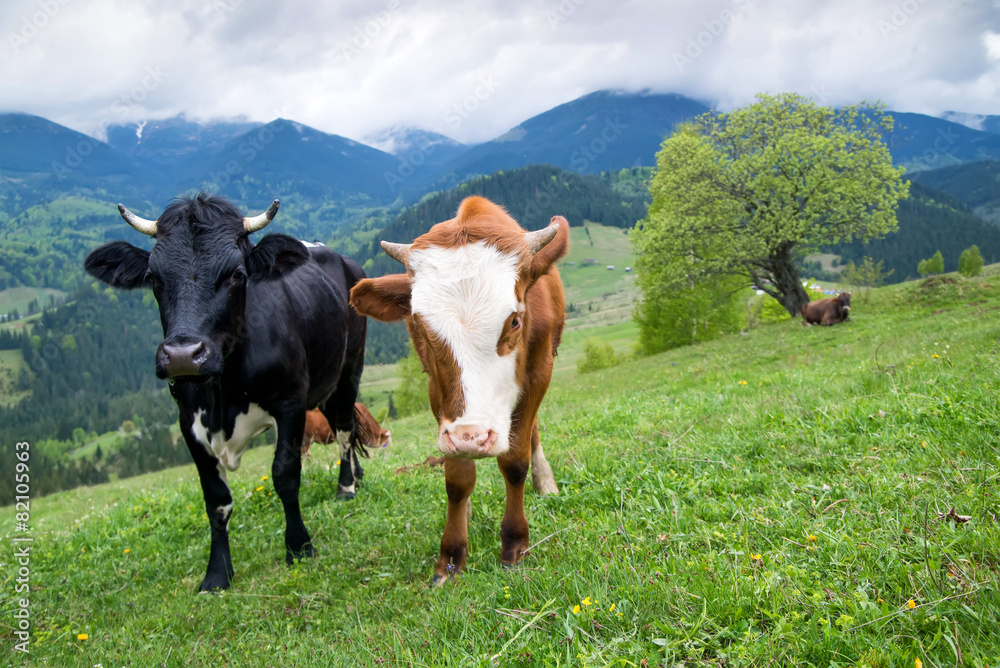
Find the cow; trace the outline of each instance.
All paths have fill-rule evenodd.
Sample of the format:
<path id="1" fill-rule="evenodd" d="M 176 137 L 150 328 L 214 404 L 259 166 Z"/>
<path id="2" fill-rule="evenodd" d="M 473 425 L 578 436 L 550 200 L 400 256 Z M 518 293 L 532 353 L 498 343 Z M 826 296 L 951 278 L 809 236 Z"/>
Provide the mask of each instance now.
<path id="1" fill-rule="evenodd" d="M 356 402 L 354 411 L 358 434 L 358 440 L 363 446 L 373 448 L 386 447 L 391 445 L 391 432 L 381 427 L 364 404 Z M 307 412 L 301 451 L 303 458 L 308 457 L 311 443 L 329 444 L 335 441 L 335 435 L 321 411 L 315 409 Z"/>
<path id="2" fill-rule="evenodd" d="M 838 296 L 809 302 L 801 307 L 804 325 L 818 324 L 828 326 L 849 320 L 851 292 L 841 292 Z"/>
<path id="3" fill-rule="evenodd" d="M 269 428 L 276 427 L 276 448 L 271 470 L 274 488 L 284 508 L 286 562 L 317 554 L 300 512 L 301 444 L 307 406 L 319 406 L 336 430 L 342 453 L 337 496 L 352 499 L 356 480 L 363 473 L 357 458 L 357 437 L 353 409 L 363 368 L 366 319 L 349 307 L 348 292 L 365 275 L 356 263 L 320 245 L 307 244 L 281 234 L 269 234 L 254 245 L 249 236 L 269 224 L 279 208 L 276 199 L 264 214 L 247 218 L 227 199 L 200 193 L 193 197 L 174 200 L 156 221 L 140 218 L 119 203 L 119 212 L 134 229 L 156 239 L 150 252 L 120 240 L 105 244 L 85 257 L 86 272 L 113 287 L 124 289 L 151 288 L 157 302 L 164 336 L 155 353 L 155 373 L 166 381 L 179 410 L 180 430 L 198 470 L 211 532 L 210 556 L 200 592 L 228 588 L 234 575 L 228 532 L 234 502 L 226 472 L 236 470 L 251 438 Z"/>
<path id="4" fill-rule="evenodd" d="M 476 481 L 476 460 L 494 457 L 506 482 L 506 507 L 500 527 L 502 566 L 516 566 L 529 548 L 529 529 L 524 507 L 524 485 L 530 465 L 534 490 L 541 495 L 558 493 L 558 488 L 540 443 L 537 413 L 546 392 L 565 321 L 565 302 L 556 263 L 568 251 L 569 225 L 563 216 L 553 217 L 548 228 L 526 233 L 504 209 L 484 198 L 473 196 L 462 201 L 455 218 L 438 224 L 409 244 L 380 242 L 386 254 L 405 265 L 406 273 L 361 280 L 351 291 L 351 304 L 361 313 L 385 322 L 404 319 L 428 380 L 430 404 L 439 426 L 436 444 L 444 458 L 445 486 L 448 500 L 445 527 L 431 585 L 438 586 L 465 568 L 468 552 L 468 523 L 472 509 L 470 497 Z"/>

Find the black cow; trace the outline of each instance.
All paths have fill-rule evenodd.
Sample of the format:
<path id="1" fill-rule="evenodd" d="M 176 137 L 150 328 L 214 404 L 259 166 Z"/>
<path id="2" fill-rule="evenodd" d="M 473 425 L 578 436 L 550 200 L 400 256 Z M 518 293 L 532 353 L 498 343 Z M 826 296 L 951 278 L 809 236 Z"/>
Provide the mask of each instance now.
<path id="1" fill-rule="evenodd" d="M 267 235 L 255 246 L 248 235 L 266 226 L 278 210 L 278 200 L 262 215 L 246 219 L 231 202 L 203 194 L 174 201 L 156 221 L 143 220 L 119 204 L 121 214 L 135 229 L 157 239 L 149 252 L 122 241 L 110 242 L 87 255 L 84 268 L 91 275 L 119 289 L 151 288 L 157 301 L 164 335 L 155 357 L 156 375 L 167 380 L 179 410 L 181 431 L 198 468 L 211 530 L 210 556 L 201 591 L 229 587 L 233 573 L 227 530 L 234 502 L 225 473 L 236 469 L 250 438 L 276 425 L 277 445 L 272 467 L 273 484 L 284 508 L 286 561 L 316 555 L 299 508 L 302 439 L 307 408 L 318 406 L 337 431 L 342 452 L 337 497 L 353 498 L 355 479 L 363 475 L 358 458 L 354 411 L 363 365 L 366 322 L 348 303 L 349 290 L 365 275 L 357 264 L 328 249 L 279 234 Z"/>

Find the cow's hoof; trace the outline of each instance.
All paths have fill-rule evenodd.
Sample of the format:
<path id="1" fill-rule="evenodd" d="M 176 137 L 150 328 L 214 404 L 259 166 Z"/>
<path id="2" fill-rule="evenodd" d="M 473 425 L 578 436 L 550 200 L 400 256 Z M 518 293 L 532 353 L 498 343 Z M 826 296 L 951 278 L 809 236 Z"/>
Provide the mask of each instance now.
<path id="1" fill-rule="evenodd" d="M 308 543 L 299 550 L 293 550 L 289 548 L 286 548 L 286 564 L 291 565 L 297 560 L 316 557 L 318 553 L 311 543 Z"/>
<path id="2" fill-rule="evenodd" d="M 346 489 L 338 487 L 338 490 L 336 496 L 336 500 L 350 500 L 355 498 L 356 494 L 355 489 Z"/>
<path id="3" fill-rule="evenodd" d="M 222 591 L 228 589 L 230 585 L 230 578 L 223 574 L 209 574 L 204 578 L 199 587 L 199 593 Z"/>
<path id="4" fill-rule="evenodd" d="M 453 580 L 455 576 L 447 575 L 449 576 L 442 575 L 435 573 L 432 577 L 429 583 L 429 587 L 432 589 L 443 587 L 449 580 Z"/>

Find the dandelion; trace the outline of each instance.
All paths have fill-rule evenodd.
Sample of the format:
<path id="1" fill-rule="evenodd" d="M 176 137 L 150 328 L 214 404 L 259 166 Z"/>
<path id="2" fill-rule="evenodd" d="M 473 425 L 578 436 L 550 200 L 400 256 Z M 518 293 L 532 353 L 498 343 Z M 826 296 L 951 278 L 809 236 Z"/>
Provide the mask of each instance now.
<path id="1" fill-rule="evenodd" d="M 572 611 L 574 615 L 579 614 L 581 608 L 579 604 L 575 605 Z"/>
<path id="2" fill-rule="evenodd" d="M 923 668 L 923 666 L 922 662 L 920 658 L 916 658 L 915 661 L 915 668 Z"/>
<path id="3" fill-rule="evenodd" d="M 762 555 L 760 554 L 755 554 L 751 553 L 751 559 L 757 561 L 761 561 L 762 559 Z"/>
<path id="4" fill-rule="evenodd" d="M 747 385 L 747 381 L 743 380 L 741 380 L 739 384 L 744 386 Z"/>
<path id="5" fill-rule="evenodd" d="M 589 606 L 592 604 L 589 596 L 584 599 L 580 602 L 585 606 Z"/>
<path id="6" fill-rule="evenodd" d="M 877 602 L 878 604 L 882 604 L 884 601 L 883 599 L 879 598 L 877 598 Z"/>
<path id="7" fill-rule="evenodd" d="M 77 639 L 81 641 L 85 641 L 89 639 L 89 635 L 85 633 L 81 633 L 77 635 Z"/>
<path id="8" fill-rule="evenodd" d="M 922 440 L 921 447 L 925 449 L 927 446 L 927 442 Z"/>
<path id="9" fill-rule="evenodd" d="M 814 535 L 813 534 L 809 534 L 808 536 L 808 540 L 811 542 L 813 542 L 817 541 L 817 537 Z"/>
<path id="10" fill-rule="evenodd" d="M 910 599 L 907 603 L 907 608 L 911 609 L 915 608 L 916 605 L 914 600 Z"/>
<path id="11" fill-rule="evenodd" d="M 940 358 L 940 355 L 936 354 L 934 354 L 933 353 L 932 358 Z"/>
<path id="12" fill-rule="evenodd" d="M 261 481 L 265 481 L 269 479 L 267 478 L 270 476 L 265 475 L 261 477 Z"/>
<path id="13" fill-rule="evenodd" d="M 125 548 L 124 550 L 124 554 L 129 554 L 131 550 L 129 548 Z"/>
<path id="14" fill-rule="evenodd" d="M 340 466 L 341 462 L 342 461 L 338 459 L 334 465 L 336 466 Z"/>
<path id="15" fill-rule="evenodd" d="M 614 603 L 613 602 L 609 608 L 609 612 L 613 612 L 615 610 L 616 604 Z"/>
<path id="16" fill-rule="evenodd" d="M 261 491 L 265 488 L 262 486 L 258 486 L 255 491 Z"/>

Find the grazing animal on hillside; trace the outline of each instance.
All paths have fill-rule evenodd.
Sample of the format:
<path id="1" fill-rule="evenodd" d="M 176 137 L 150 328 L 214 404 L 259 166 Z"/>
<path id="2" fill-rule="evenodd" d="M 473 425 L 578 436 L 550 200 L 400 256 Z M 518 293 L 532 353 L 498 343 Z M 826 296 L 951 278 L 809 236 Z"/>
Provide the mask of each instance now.
<path id="1" fill-rule="evenodd" d="M 372 448 L 386 447 L 391 445 L 391 432 L 381 427 L 364 404 L 355 403 L 355 419 L 359 440 L 362 445 Z M 311 443 L 329 444 L 335 440 L 335 435 L 321 411 L 315 409 L 307 412 L 305 429 L 302 444 L 302 456 L 307 458 Z"/>
<path id="2" fill-rule="evenodd" d="M 506 482 L 506 509 L 500 526 L 502 564 L 516 565 L 530 546 L 523 500 L 525 481 L 530 464 L 533 486 L 540 495 L 559 492 L 540 443 L 536 415 L 549 384 L 565 318 L 563 289 L 555 263 L 568 251 L 569 227 L 565 217 L 555 216 L 547 229 L 526 233 L 504 209 L 481 197 L 468 197 L 462 202 L 454 219 L 437 224 L 411 244 L 381 243 L 386 253 L 406 266 L 406 273 L 362 280 L 352 289 L 351 302 L 360 313 L 385 321 L 404 320 L 428 378 L 430 403 L 439 425 L 437 447 L 445 457 L 445 478 L 448 501 L 446 523 L 432 584 L 438 585 L 465 567 L 468 553 L 467 531 L 478 458 L 495 457 Z"/>
<path id="3" fill-rule="evenodd" d="M 801 309 L 804 325 L 819 324 L 828 326 L 849 320 L 851 292 L 841 292 L 838 296 L 812 301 L 807 304 L 802 305 Z"/>
<path id="4" fill-rule="evenodd" d="M 307 406 L 318 406 L 336 429 L 342 453 L 337 492 L 340 498 L 353 498 L 355 481 L 362 473 L 356 451 L 358 444 L 353 409 L 363 368 L 366 320 L 348 305 L 348 292 L 364 275 L 358 264 L 320 245 L 307 244 L 282 234 L 270 234 L 254 245 L 248 236 L 270 223 L 278 209 L 277 199 L 261 216 L 246 217 L 228 200 L 203 194 L 176 200 L 155 220 L 143 220 L 119 204 L 120 213 L 133 228 L 157 240 L 150 252 L 119 240 L 94 249 L 85 259 L 86 272 L 110 285 L 122 289 L 151 288 L 157 301 L 164 335 L 155 355 L 156 375 L 166 380 L 178 406 L 180 428 L 199 473 L 211 531 L 210 557 L 200 590 L 226 589 L 234 575 L 227 532 L 234 503 L 225 472 L 236 470 L 250 438 L 273 426 L 278 434 L 271 479 L 284 508 L 286 561 L 316 555 L 311 538 L 302 520 L 299 503 L 302 437 Z"/>

